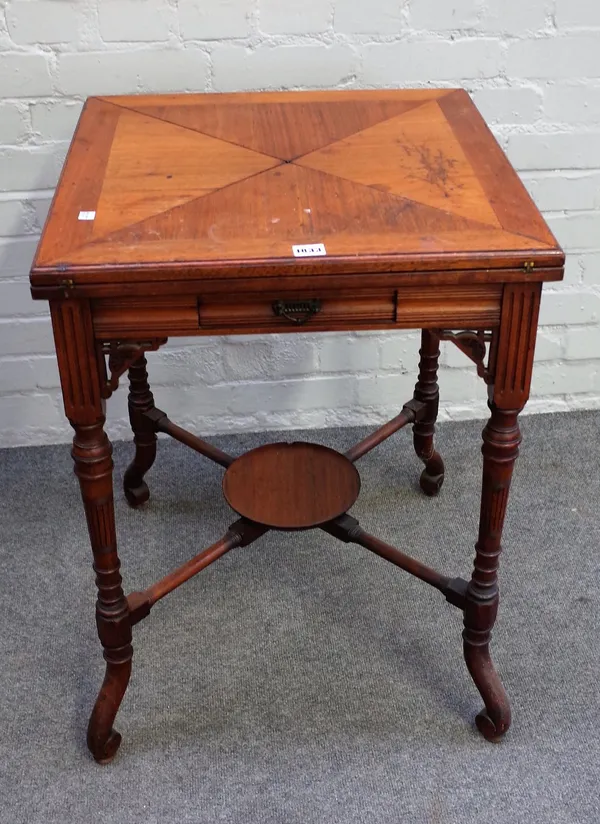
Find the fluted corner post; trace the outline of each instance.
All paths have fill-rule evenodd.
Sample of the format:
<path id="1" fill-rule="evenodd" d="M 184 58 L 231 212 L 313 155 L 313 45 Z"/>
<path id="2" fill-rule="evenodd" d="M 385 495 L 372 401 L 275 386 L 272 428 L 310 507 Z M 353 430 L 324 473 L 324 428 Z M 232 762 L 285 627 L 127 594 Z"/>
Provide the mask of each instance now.
<path id="1" fill-rule="evenodd" d="M 439 491 L 444 481 L 444 463 L 439 453 L 435 451 L 434 444 L 435 423 L 437 419 L 439 403 L 439 387 L 437 381 L 438 362 L 440 353 L 439 348 L 439 338 L 434 330 L 422 329 L 418 380 L 414 392 L 414 399 L 427 405 L 426 413 L 413 426 L 413 437 L 414 447 L 417 455 L 424 463 L 425 467 L 420 477 L 420 487 L 427 496 L 435 496 Z"/>
<path id="2" fill-rule="evenodd" d="M 69 300 L 50 303 L 64 405 L 67 416 L 75 431 L 72 453 L 84 505 L 93 556 L 97 587 L 96 622 L 106 664 L 105 677 L 94 706 L 88 726 L 87 743 L 94 758 L 101 763 L 111 761 L 120 745 L 121 737 L 112 727 L 130 678 L 132 653 L 132 636 L 129 609 L 121 584 L 120 564 L 117 552 L 113 499 L 113 473 L 112 448 L 104 430 L 105 414 L 100 389 L 100 373 L 94 341 L 90 310 L 87 301 Z"/>
<path id="3" fill-rule="evenodd" d="M 476 718 L 477 727 L 486 739 L 496 742 L 505 734 L 512 722 L 509 700 L 491 659 L 490 641 L 499 606 L 498 568 L 502 548 L 501 539 L 513 470 L 521 439 L 517 418 L 528 398 L 532 372 L 541 284 L 513 284 L 505 287 L 503 299 L 495 383 L 489 387 L 491 416 L 483 431 L 483 472 L 479 529 L 473 573 L 466 594 L 463 636 L 465 662 L 486 706 Z"/>
<path id="4" fill-rule="evenodd" d="M 144 477 L 154 463 L 157 447 L 157 438 L 154 423 L 144 414 L 154 408 L 154 399 L 148 382 L 147 361 L 143 354 L 130 367 L 128 372 L 130 389 L 128 398 L 129 414 L 131 427 L 134 434 L 135 454 L 131 463 L 125 473 L 123 483 L 126 499 L 132 507 L 137 507 L 149 500 L 149 490 Z"/>

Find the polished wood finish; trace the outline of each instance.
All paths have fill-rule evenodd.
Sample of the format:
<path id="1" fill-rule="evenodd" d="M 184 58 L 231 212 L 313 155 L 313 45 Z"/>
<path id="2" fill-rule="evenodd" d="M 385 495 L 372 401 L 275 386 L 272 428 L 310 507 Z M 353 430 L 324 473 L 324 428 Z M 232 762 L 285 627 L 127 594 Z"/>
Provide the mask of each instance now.
<path id="1" fill-rule="evenodd" d="M 152 420 L 157 432 L 161 432 L 168 435 L 222 466 L 227 467 L 233 462 L 234 458 L 218 448 L 178 426 L 168 419 L 165 413 L 158 410 L 154 410 L 152 416 Z"/>
<path id="2" fill-rule="evenodd" d="M 120 744 L 120 736 L 113 728 L 113 722 L 128 684 L 131 671 L 132 648 L 131 643 L 132 635 L 127 602 L 123 593 L 119 559 L 117 554 L 112 489 L 112 448 L 103 429 L 103 421 L 90 425 L 72 421 L 75 431 L 72 454 L 84 504 L 93 555 L 98 592 L 96 615 L 98 634 L 103 647 L 106 664 L 106 674 L 89 722 L 87 743 L 95 759 L 102 762 L 111 760 Z"/>
<path id="3" fill-rule="evenodd" d="M 565 256 L 467 94 L 461 90 L 429 89 L 222 95 L 166 95 L 90 98 L 84 107 L 31 271 L 32 296 L 49 300 L 66 415 L 75 429 L 73 454 L 87 518 L 98 588 L 97 622 L 107 672 L 89 721 L 88 745 L 96 761 L 110 761 L 121 741 L 113 725 L 131 674 L 132 627 L 148 615 L 152 605 L 233 548 L 247 546 L 268 531 L 319 527 L 342 541 L 359 544 L 442 592 L 464 615 L 464 657 L 485 706 L 476 723 L 486 739 L 499 740 L 510 724 L 510 706 L 490 656 L 490 639 L 499 604 L 497 570 L 510 481 L 520 439 L 517 418 L 529 395 L 542 282 L 561 280 Z M 419 372 L 414 394 L 397 416 L 342 454 L 315 444 L 272 444 L 235 459 L 171 421 L 153 402 L 145 354 L 161 347 L 169 336 L 404 328 L 422 329 Z M 437 369 L 441 339 L 459 347 L 489 387 L 491 416 L 484 431 L 481 511 L 474 569 L 470 581 L 444 576 L 366 532 L 347 513 L 361 486 L 354 463 L 405 425 L 412 423 L 415 451 L 424 464 L 420 487 L 430 496 L 440 491 L 445 468 L 433 440 L 439 400 Z M 141 506 L 150 495 L 144 478 L 155 460 L 158 432 L 171 436 L 224 468 L 224 496 L 241 516 L 220 539 L 153 585 L 125 597 L 121 579 L 113 511 L 111 446 L 104 431 L 104 404 L 129 372 L 129 408 L 136 452 L 123 480 L 130 505 Z M 294 257 L 292 245 L 326 244 L 324 257 Z M 80 212 L 94 212 L 93 220 L 80 219 Z"/>
<path id="4" fill-rule="evenodd" d="M 128 224 L 136 224 L 156 215 L 167 213 L 186 202 L 200 198 L 278 165 L 277 160 L 207 136 L 198 132 L 183 129 L 152 117 L 145 117 L 129 111 L 122 111 L 116 128 L 106 169 L 104 185 L 98 203 L 92 238 L 100 238 L 122 228 L 125 219 Z M 141 154 L 136 148 L 140 133 L 144 134 L 149 150 Z"/>
<path id="5" fill-rule="evenodd" d="M 517 456 L 520 436 L 517 420 L 518 410 L 502 410 L 491 403 L 492 415 L 483 433 L 483 446 L 484 464 L 479 536 L 473 573 L 467 592 L 464 617 L 464 654 L 469 671 L 485 702 L 485 711 L 476 716 L 477 726 L 488 740 L 498 740 L 508 729 L 511 719 L 508 699 L 490 658 L 489 643 L 498 608 L 498 591 L 497 574 L 501 546 L 500 542 L 513 467 Z"/>
<path id="6" fill-rule="evenodd" d="M 464 655 L 470 673 L 485 702 L 485 710 L 476 717 L 478 729 L 489 740 L 499 740 L 510 726 L 511 716 L 508 699 L 490 658 L 489 643 L 499 604 L 498 571 L 502 533 L 513 469 L 521 439 L 517 418 L 529 396 L 535 340 L 542 286 L 525 284 L 519 287 L 507 286 L 503 306 L 493 384 L 490 393 L 491 417 L 483 432 L 483 474 L 479 530 L 474 568 L 468 589 L 464 617 Z"/>
<path id="7" fill-rule="evenodd" d="M 130 422 L 134 437 L 134 442 L 136 449 L 134 459 L 125 472 L 123 484 L 125 496 L 131 506 L 136 507 L 146 502 L 149 497 L 149 489 L 144 480 L 144 476 L 152 466 L 156 458 L 157 440 L 155 429 L 145 414 L 154 408 L 154 399 L 148 383 L 147 362 L 143 354 L 128 370 L 130 389 L 128 400 Z"/>
<path id="8" fill-rule="evenodd" d="M 241 518 L 233 524 L 221 539 L 209 547 L 203 550 L 191 559 L 145 590 L 132 592 L 127 598 L 131 624 L 134 625 L 147 616 L 155 603 L 180 586 L 233 548 L 246 546 L 252 543 L 268 531 L 266 527 Z"/>
<path id="9" fill-rule="evenodd" d="M 300 165 L 408 199 L 418 204 L 448 213 L 448 227 L 460 225 L 467 229 L 482 230 L 481 223 L 501 230 L 501 225 L 481 186 L 474 167 L 470 164 L 438 102 L 433 101 L 422 105 L 401 116 L 388 119 L 381 123 L 305 156 L 298 161 Z M 416 214 L 429 215 L 427 210 L 421 210 Z M 466 218 L 464 222 L 453 222 L 457 218 Z"/>
<path id="10" fill-rule="evenodd" d="M 489 139 L 489 129 L 480 114 L 472 104 L 468 95 L 463 93 L 447 95 L 440 99 L 440 107 L 452 125 L 454 134 L 467 158 L 476 170 L 478 181 L 504 230 L 511 233 L 522 234 L 538 239 L 551 246 L 556 246 L 556 241 L 531 198 L 523 196 L 524 186 L 517 175 L 508 171 L 506 157 L 498 143 Z"/>
<path id="11" fill-rule="evenodd" d="M 414 393 L 414 399 L 424 404 L 426 411 L 413 426 L 413 438 L 415 450 L 418 456 L 424 463 L 425 467 L 420 477 L 420 486 L 424 493 L 432 497 L 438 493 L 443 483 L 444 477 L 444 464 L 442 458 L 434 448 L 434 435 L 439 403 L 439 387 L 437 383 L 437 374 L 439 355 L 439 337 L 435 332 L 423 328 L 421 341 L 419 369 L 419 376 Z"/>
<path id="12" fill-rule="evenodd" d="M 465 597 L 467 589 L 467 582 L 459 578 L 452 579 L 423 564 L 417 560 L 405 554 L 395 547 L 364 531 L 357 520 L 347 515 L 344 515 L 320 527 L 325 531 L 344 542 L 351 542 L 360 545 L 442 592 L 450 602 L 461 609 L 465 608 L 466 602 Z"/>
<path id="13" fill-rule="evenodd" d="M 120 745 L 121 737 L 112 727 L 130 678 L 132 653 L 132 635 L 128 606 L 122 587 L 115 529 L 112 476 L 113 471 L 112 448 L 104 430 L 105 417 L 90 308 L 87 303 L 66 301 L 51 304 L 51 312 L 66 415 L 75 431 L 72 453 L 76 475 L 79 481 L 87 521 L 97 585 L 96 620 L 99 638 L 103 647 L 106 664 L 105 677 L 93 709 L 88 727 L 87 744 L 95 759 L 102 763 L 110 761 Z"/>
<path id="14" fill-rule="evenodd" d="M 439 286 L 433 302 L 430 291 L 421 287 L 405 286 L 374 291 L 359 289 L 355 279 L 354 287 L 333 292 L 329 289 L 292 292 L 282 291 L 266 291 L 260 296 L 229 295 L 107 299 L 94 300 L 95 331 L 99 339 L 111 340 L 116 333 L 138 337 L 153 337 L 170 335 L 227 334 L 237 331 L 260 332 L 412 328 L 417 324 L 424 327 L 449 326 L 486 328 L 497 324 L 500 317 L 503 290 L 500 284 Z M 274 306 L 281 301 L 295 301 L 300 293 L 303 299 L 317 300 L 321 308 L 301 325 L 294 324 L 290 319 L 276 313 Z"/>
<path id="15" fill-rule="evenodd" d="M 295 442 L 291 443 L 274 443 L 251 450 L 234 461 L 227 470 L 223 479 L 223 492 L 228 504 L 241 516 L 270 528 L 285 530 L 298 530 L 316 527 L 345 513 L 355 502 L 360 490 L 360 478 L 356 469 L 348 458 L 327 447 L 313 444 Z"/>
<path id="16" fill-rule="evenodd" d="M 168 98 L 91 98 L 85 106 L 32 271 L 33 286 L 59 285 L 67 278 L 76 288 L 113 282 L 126 270 L 128 282 L 169 279 L 238 278 L 244 268 L 248 277 L 285 274 L 401 272 L 436 268 L 451 273 L 462 268 L 508 268 L 532 262 L 539 267 L 561 267 L 563 256 L 523 187 L 465 92 L 460 90 L 341 92 L 332 100 L 313 92 L 267 95 L 191 95 Z M 292 256 L 292 244 L 325 243 L 328 257 L 315 268 Z M 78 221 L 79 211 L 96 211 L 94 221 Z"/>
<path id="17" fill-rule="evenodd" d="M 313 93 L 302 97 L 279 93 L 269 94 L 220 95 L 217 101 L 190 95 L 187 99 L 177 96 L 141 99 L 137 97 L 113 98 L 114 102 L 129 109 L 180 125 L 288 162 L 316 149 L 422 105 L 425 101 L 437 99 L 443 93 L 438 90 L 408 91 L 402 95 L 381 92 L 362 94 L 358 100 L 355 95 L 339 93 L 336 100 L 332 94 Z"/>
<path id="18" fill-rule="evenodd" d="M 369 452 L 400 429 L 407 425 L 421 419 L 426 413 L 427 409 L 426 405 L 415 399 L 405 404 L 400 414 L 369 435 L 364 439 L 346 451 L 345 455 L 353 463 Z"/>

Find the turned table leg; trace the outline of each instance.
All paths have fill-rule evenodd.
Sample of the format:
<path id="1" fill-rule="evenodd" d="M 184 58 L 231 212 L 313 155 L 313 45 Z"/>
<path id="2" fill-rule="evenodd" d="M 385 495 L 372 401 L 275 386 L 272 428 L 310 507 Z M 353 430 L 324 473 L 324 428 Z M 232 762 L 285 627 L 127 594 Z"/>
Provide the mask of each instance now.
<path id="1" fill-rule="evenodd" d="M 470 673 L 485 703 L 485 710 L 476 717 L 477 728 L 489 740 L 497 740 L 510 728 L 511 714 L 508 699 L 490 656 L 489 643 L 498 608 L 498 569 L 501 550 L 501 537 L 513 468 L 521 438 L 517 420 L 519 410 L 502 410 L 490 402 L 491 417 L 483 432 L 483 476 L 479 531 L 473 573 L 467 590 L 463 632 L 465 660 Z"/>
<path id="2" fill-rule="evenodd" d="M 131 425 L 134 434 L 135 456 L 125 473 L 123 483 L 125 496 L 131 506 L 136 507 L 146 502 L 149 498 L 149 489 L 144 480 L 144 476 L 152 466 L 156 456 L 157 438 L 153 424 L 144 413 L 154 408 L 154 399 L 148 383 L 147 362 L 143 354 L 129 369 L 129 378 L 130 390 L 128 398 L 129 413 Z"/>
<path id="3" fill-rule="evenodd" d="M 117 555 L 112 486 L 112 448 L 100 422 L 92 425 L 74 425 L 75 433 L 72 453 L 83 499 L 94 560 L 98 593 L 96 608 L 96 619 L 99 637 L 103 647 L 106 664 L 105 678 L 94 706 L 88 727 L 87 742 L 92 755 L 98 762 L 105 763 L 114 758 L 122 737 L 113 728 L 113 723 L 127 687 L 131 671 L 132 648 L 131 644 L 132 634 L 128 607 L 121 584 L 120 563 Z"/>
<path id="4" fill-rule="evenodd" d="M 515 283 L 504 287 L 496 360 L 490 365 L 493 382 L 489 386 L 491 416 L 483 431 L 483 471 L 479 529 L 473 573 L 467 589 L 464 613 L 464 655 L 468 669 L 484 701 L 485 708 L 476 718 L 477 727 L 486 739 L 496 742 L 504 735 L 511 723 L 511 713 L 508 698 L 490 656 L 490 639 L 499 605 L 498 571 L 502 532 L 513 470 L 521 439 L 517 417 L 529 398 L 541 289 L 541 283 Z"/>
<path id="5" fill-rule="evenodd" d="M 442 458 L 434 448 L 434 435 L 439 403 L 439 388 L 437 382 L 437 376 L 439 353 L 439 337 L 431 330 L 423 329 L 422 332 L 418 380 L 414 392 L 414 399 L 427 405 L 426 414 L 417 422 L 413 426 L 413 436 L 414 446 L 417 456 L 424 462 L 425 467 L 420 477 L 420 487 L 427 496 L 435 496 L 439 491 L 444 481 L 444 464 Z"/>
<path id="6" fill-rule="evenodd" d="M 106 673 L 89 721 L 87 743 L 94 758 L 101 763 L 112 760 L 119 746 L 121 738 L 112 726 L 127 687 L 131 671 L 132 645 L 131 617 L 121 584 L 117 551 L 113 499 L 113 466 L 111 445 L 104 431 L 105 417 L 100 364 L 95 344 L 89 303 L 84 300 L 67 299 L 50 303 L 63 400 L 66 414 L 75 431 L 72 454 L 83 500 L 93 556 L 98 592 L 96 611 L 97 627 L 106 662 Z"/>

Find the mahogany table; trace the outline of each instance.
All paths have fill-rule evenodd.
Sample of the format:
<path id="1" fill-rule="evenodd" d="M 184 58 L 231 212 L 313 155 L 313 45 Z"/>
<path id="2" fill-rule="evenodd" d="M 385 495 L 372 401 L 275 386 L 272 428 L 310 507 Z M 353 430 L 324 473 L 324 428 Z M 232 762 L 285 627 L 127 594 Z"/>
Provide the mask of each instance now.
<path id="1" fill-rule="evenodd" d="M 131 675 L 132 627 L 148 615 L 153 604 L 229 550 L 250 544 L 269 530 L 300 530 L 318 527 L 341 540 L 361 545 L 438 589 L 464 614 L 464 657 L 486 707 L 475 721 L 486 739 L 498 740 L 510 725 L 509 702 L 490 657 L 489 642 L 498 606 L 497 568 L 510 481 L 520 439 L 517 416 L 528 399 L 542 282 L 562 279 L 564 255 L 467 94 L 461 90 L 422 90 L 101 97 L 88 99 L 69 152 L 31 272 L 32 296 L 49 300 L 66 414 L 75 431 L 73 454 L 88 523 L 98 590 L 96 619 L 107 671 L 89 722 L 88 746 L 97 762 L 112 760 L 122 739 L 112 726 Z M 170 336 L 405 328 L 422 329 L 419 372 L 414 393 L 395 418 L 344 454 L 310 443 L 273 443 L 234 458 L 176 425 L 154 405 L 144 352 L 158 349 Z M 483 476 L 479 532 L 471 581 L 446 577 L 364 531 L 348 512 L 360 490 L 356 461 L 402 427 L 412 423 L 416 453 L 425 465 L 419 483 L 428 496 L 439 492 L 445 468 L 433 440 L 439 395 L 436 377 L 440 340 L 452 341 L 471 359 L 488 387 L 491 416 L 483 432 Z M 155 460 L 158 432 L 167 434 L 225 468 L 222 491 L 238 518 L 214 544 L 147 589 L 125 595 L 119 570 L 113 504 L 111 446 L 104 431 L 105 403 L 127 370 L 130 384 L 129 408 L 136 452 L 124 478 L 124 492 L 131 506 L 141 506 L 150 496 L 144 477 Z"/>

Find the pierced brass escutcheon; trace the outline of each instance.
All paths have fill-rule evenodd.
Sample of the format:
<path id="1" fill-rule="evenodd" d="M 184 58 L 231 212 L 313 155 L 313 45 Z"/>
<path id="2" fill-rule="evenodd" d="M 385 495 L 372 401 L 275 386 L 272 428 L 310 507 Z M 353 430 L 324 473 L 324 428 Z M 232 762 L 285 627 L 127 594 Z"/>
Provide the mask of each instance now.
<path id="1" fill-rule="evenodd" d="M 273 312 L 276 316 L 285 318 L 291 322 L 300 325 L 306 323 L 310 318 L 321 310 L 321 301 L 317 299 L 312 300 L 296 301 L 285 301 L 279 300 L 273 302 L 272 307 Z"/>

